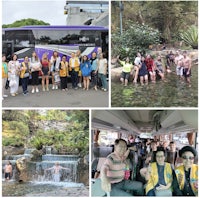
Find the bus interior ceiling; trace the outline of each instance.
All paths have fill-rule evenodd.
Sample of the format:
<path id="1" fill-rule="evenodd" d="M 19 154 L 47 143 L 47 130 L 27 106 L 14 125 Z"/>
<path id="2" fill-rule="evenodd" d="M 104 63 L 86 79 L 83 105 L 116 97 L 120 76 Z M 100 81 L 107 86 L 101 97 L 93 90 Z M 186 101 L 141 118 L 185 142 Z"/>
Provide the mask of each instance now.
<path id="1" fill-rule="evenodd" d="M 92 129 L 102 129 L 107 130 L 111 132 L 113 131 L 122 133 L 129 135 L 131 134 L 139 136 L 143 133 L 151 133 L 152 136 L 171 134 L 186 133 L 197 132 L 198 126 L 198 110 L 96 110 L 92 112 Z"/>

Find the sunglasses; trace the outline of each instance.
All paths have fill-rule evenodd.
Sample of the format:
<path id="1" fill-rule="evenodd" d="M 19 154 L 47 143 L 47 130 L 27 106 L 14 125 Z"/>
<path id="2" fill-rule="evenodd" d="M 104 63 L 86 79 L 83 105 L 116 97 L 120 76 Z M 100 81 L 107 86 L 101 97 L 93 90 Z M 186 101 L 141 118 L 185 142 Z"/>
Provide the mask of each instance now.
<path id="1" fill-rule="evenodd" d="M 194 157 L 190 156 L 189 157 L 185 156 L 183 156 L 181 157 L 185 160 L 189 159 L 190 160 L 194 160 Z"/>

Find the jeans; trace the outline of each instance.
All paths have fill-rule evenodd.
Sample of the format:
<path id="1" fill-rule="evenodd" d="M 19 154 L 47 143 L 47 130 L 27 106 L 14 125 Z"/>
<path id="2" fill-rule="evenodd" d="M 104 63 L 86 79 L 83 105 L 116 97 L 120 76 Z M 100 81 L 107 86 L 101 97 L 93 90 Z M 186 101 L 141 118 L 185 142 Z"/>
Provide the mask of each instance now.
<path id="1" fill-rule="evenodd" d="M 73 69 L 72 68 L 71 74 L 72 88 L 76 88 L 78 83 L 78 71 L 76 71 Z"/>
<path id="2" fill-rule="evenodd" d="M 99 73 L 98 75 L 102 82 L 102 85 L 104 89 L 107 89 L 108 88 L 107 85 L 106 75 Z"/>
<path id="3" fill-rule="evenodd" d="M 91 80 L 93 85 L 96 86 L 97 86 L 97 80 L 98 74 L 93 70 L 91 74 Z"/>
<path id="4" fill-rule="evenodd" d="M 22 78 L 21 80 L 23 92 L 25 94 L 29 91 L 27 89 L 28 85 L 29 77 L 25 77 L 27 78 Z"/>

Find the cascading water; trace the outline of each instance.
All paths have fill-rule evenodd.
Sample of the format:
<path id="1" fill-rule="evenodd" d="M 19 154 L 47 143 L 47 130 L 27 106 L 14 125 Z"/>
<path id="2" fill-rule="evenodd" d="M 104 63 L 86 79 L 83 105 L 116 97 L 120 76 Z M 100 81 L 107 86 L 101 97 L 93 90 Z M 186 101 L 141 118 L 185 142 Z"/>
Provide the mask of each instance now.
<path id="1" fill-rule="evenodd" d="M 59 173 L 60 175 L 60 181 L 72 182 L 76 182 L 77 180 L 77 166 L 79 161 L 79 157 L 78 156 L 70 155 L 56 155 L 50 154 L 52 155 L 43 155 L 42 157 L 42 161 L 40 162 L 36 162 L 36 175 L 35 180 L 40 181 L 55 181 L 54 177 L 55 173 L 55 169 L 50 169 L 55 166 L 56 163 L 58 163 L 60 167 Z"/>

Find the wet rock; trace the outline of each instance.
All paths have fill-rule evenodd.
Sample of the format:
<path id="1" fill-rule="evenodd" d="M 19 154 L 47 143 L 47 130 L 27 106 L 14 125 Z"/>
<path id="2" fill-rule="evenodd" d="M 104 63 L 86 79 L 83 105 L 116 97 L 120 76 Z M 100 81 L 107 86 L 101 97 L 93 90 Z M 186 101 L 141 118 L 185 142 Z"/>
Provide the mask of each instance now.
<path id="1" fill-rule="evenodd" d="M 26 162 L 27 164 L 27 159 L 24 157 L 17 159 L 16 162 L 16 167 L 18 171 L 18 181 L 21 182 L 26 182 L 28 180 L 27 173 L 27 167 Z"/>
<path id="2" fill-rule="evenodd" d="M 32 151 L 31 154 L 30 160 L 33 161 L 41 161 L 42 156 L 43 152 L 40 150 L 36 150 L 36 149 Z"/>
<path id="3" fill-rule="evenodd" d="M 12 160 L 12 155 L 19 155 L 24 154 L 25 148 L 21 147 L 4 146 L 2 148 L 2 158 L 3 160 L 7 159 Z"/>

